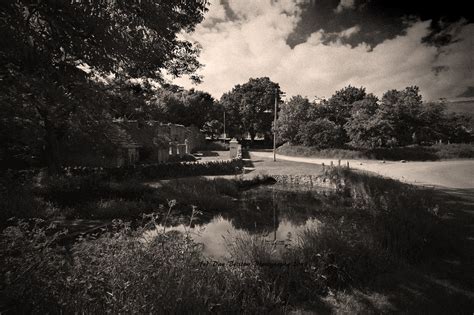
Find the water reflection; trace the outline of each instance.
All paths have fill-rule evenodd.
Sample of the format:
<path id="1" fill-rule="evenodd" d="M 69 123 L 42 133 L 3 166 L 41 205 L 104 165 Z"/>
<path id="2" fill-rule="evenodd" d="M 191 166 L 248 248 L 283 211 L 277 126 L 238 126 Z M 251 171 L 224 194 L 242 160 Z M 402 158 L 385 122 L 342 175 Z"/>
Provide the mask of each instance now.
<path id="1" fill-rule="evenodd" d="M 237 236 L 242 236 L 246 234 L 250 234 L 248 230 L 235 228 L 233 223 L 219 215 L 213 218 L 209 223 L 202 225 L 196 225 L 192 228 L 182 225 L 166 228 L 166 232 L 171 231 L 178 231 L 184 234 L 188 234 L 195 242 L 203 244 L 203 254 L 210 258 L 218 260 L 225 258 L 230 258 L 227 251 L 226 242 L 230 241 Z M 277 229 L 269 233 L 264 234 L 260 234 L 265 240 L 272 241 L 290 243 L 295 242 L 297 238 L 297 234 L 309 228 L 317 228 L 321 222 L 315 218 L 311 218 L 301 225 L 295 225 L 287 220 L 280 221 Z M 157 226 L 157 230 L 147 232 L 146 238 L 151 237 L 163 231 L 163 226 Z"/>
<path id="2" fill-rule="evenodd" d="M 166 227 L 166 231 L 178 231 L 189 235 L 195 242 L 203 244 L 203 253 L 210 258 L 218 259 L 228 258 L 226 243 L 230 241 L 236 236 L 249 235 L 260 236 L 271 242 L 283 243 L 296 242 L 298 233 L 309 228 L 318 228 L 322 222 L 316 218 L 318 211 L 322 204 L 321 198 L 327 194 L 327 190 L 311 191 L 300 191 L 276 185 L 261 187 L 244 192 L 234 210 L 217 214 L 208 221 L 190 227 L 184 224 Z M 163 231 L 164 226 L 158 226 L 157 230 L 148 232 L 146 237 L 151 237 Z"/>

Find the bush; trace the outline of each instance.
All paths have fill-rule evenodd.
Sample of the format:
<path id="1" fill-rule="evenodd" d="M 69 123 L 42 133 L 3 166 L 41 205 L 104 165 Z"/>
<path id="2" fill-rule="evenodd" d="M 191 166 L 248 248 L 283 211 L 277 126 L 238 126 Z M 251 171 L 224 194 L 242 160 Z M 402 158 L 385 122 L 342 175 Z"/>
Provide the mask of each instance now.
<path id="1" fill-rule="evenodd" d="M 202 151 L 228 151 L 229 149 L 229 144 L 218 141 L 211 141 L 207 140 L 206 142 L 198 147 L 197 150 Z"/>
<path id="2" fill-rule="evenodd" d="M 124 178 L 135 175 L 139 178 L 148 180 L 192 176 L 215 175 L 221 175 L 238 174 L 242 172 L 243 168 L 243 163 L 241 158 L 236 159 L 221 161 L 212 161 L 204 163 L 196 162 L 185 162 L 173 164 L 163 164 L 145 165 L 136 167 L 112 170 L 109 175 L 113 178 Z"/>
<path id="3" fill-rule="evenodd" d="M 41 210 L 45 205 L 34 196 L 34 189 L 35 173 L 29 172 L 6 171 L 0 178 L 0 227 L 6 223 L 7 219 L 14 217 L 20 218 L 33 217 L 40 217 L 44 215 Z"/>

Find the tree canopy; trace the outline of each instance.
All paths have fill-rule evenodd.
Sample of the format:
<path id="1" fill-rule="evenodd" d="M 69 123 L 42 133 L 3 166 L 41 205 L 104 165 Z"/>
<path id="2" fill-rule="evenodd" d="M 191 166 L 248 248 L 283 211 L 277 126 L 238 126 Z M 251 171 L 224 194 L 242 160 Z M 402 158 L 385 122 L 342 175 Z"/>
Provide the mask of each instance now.
<path id="1" fill-rule="evenodd" d="M 187 90 L 171 86 L 167 88 L 162 88 L 156 91 L 149 105 L 151 113 L 149 118 L 180 124 L 187 126 L 194 125 L 200 129 L 202 129 L 213 121 L 221 119 L 223 110 L 219 104 L 209 93 L 193 89 Z"/>
<path id="2" fill-rule="evenodd" d="M 247 131 L 253 140 L 257 133 L 268 134 L 271 132 L 274 108 L 275 96 L 280 103 L 282 93 L 280 89 L 279 84 L 272 81 L 267 77 L 251 78 L 247 83 L 241 85 L 237 85 L 230 91 L 226 93 L 221 97 L 220 102 L 226 112 L 226 119 L 228 127 L 226 130 L 233 135 L 243 136 Z"/>
<path id="3" fill-rule="evenodd" d="M 83 131 L 91 130 L 90 124 L 106 117 L 107 106 L 114 106 L 108 101 L 107 87 L 102 79 L 111 76 L 128 82 L 133 78 L 161 80 L 164 71 L 174 76 L 194 73 L 200 65 L 196 58 L 199 51 L 192 43 L 178 38 L 177 34 L 182 31 L 192 31 L 197 23 L 201 22 L 208 1 L 185 1 L 175 0 L 163 1 L 141 0 L 88 1 L 84 0 L 70 1 L 47 1 L 7 0 L 0 3 L 0 62 L 2 66 L 0 77 L 3 86 L 0 93 L 1 108 L 8 108 L 2 117 L 2 132 L 15 121 L 26 121 L 41 129 L 40 136 L 44 144 L 46 156 L 50 169 L 58 168 L 58 140 L 69 127 L 80 127 Z M 86 126 L 80 126 L 79 122 L 84 122 Z"/>
<path id="4" fill-rule="evenodd" d="M 306 146 L 311 146 L 323 149 L 324 148 L 335 147 L 340 146 L 342 140 L 341 135 L 341 129 L 336 123 L 329 119 L 328 112 L 324 105 L 320 105 L 310 101 L 306 98 L 299 95 L 291 98 L 287 103 L 282 105 L 279 114 L 276 131 L 280 141 L 287 141 L 293 144 L 302 144 Z"/>
<path id="5" fill-rule="evenodd" d="M 279 116 L 277 121 L 276 130 L 278 136 L 278 140 L 284 142 L 288 142 L 292 144 L 300 143 L 301 141 L 302 126 L 306 123 L 314 120 L 318 118 L 316 105 L 310 102 L 307 98 L 298 95 L 291 98 L 291 99 L 280 106 Z"/>
<path id="6" fill-rule="evenodd" d="M 357 148 L 369 148 L 403 146 L 414 144 L 425 144 L 439 141 L 466 142 L 470 139 L 469 118 L 458 114 L 448 113 L 443 103 L 423 103 L 418 87 L 408 87 L 403 90 L 388 90 L 380 100 L 372 94 L 367 94 L 364 88 L 356 88 L 349 86 L 336 92 L 330 99 L 319 104 L 312 103 L 307 99 L 300 96 L 291 98 L 286 104 L 282 105 L 277 125 L 277 131 L 280 139 L 294 144 L 300 144 L 322 148 L 351 146 Z"/>

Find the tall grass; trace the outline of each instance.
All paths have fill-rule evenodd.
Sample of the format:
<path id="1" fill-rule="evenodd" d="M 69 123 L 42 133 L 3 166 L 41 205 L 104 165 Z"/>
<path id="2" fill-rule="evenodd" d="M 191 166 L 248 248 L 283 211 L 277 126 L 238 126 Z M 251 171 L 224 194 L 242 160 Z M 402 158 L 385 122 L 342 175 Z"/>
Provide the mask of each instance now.
<path id="1" fill-rule="evenodd" d="M 366 221 L 375 242 L 381 247 L 400 259 L 412 262 L 419 262 L 426 258 L 435 254 L 451 252 L 456 242 L 457 235 L 448 230 L 442 223 L 440 218 L 443 214 L 443 205 L 433 197 L 433 189 L 424 189 L 413 185 L 405 184 L 395 180 L 360 172 L 354 172 L 342 169 L 335 169 L 332 171 L 345 179 L 346 185 L 344 194 L 350 203 L 350 207 L 359 213 L 366 214 Z"/>
<path id="2" fill-rule="evenodd" d="M 267 283 L 257 280 L 255 270 L 248 266 L 220 265 L 204 259 L 199 246 L 183 235 L 172 232 L 162 232 L 153 240 L 144 240 L 142 236 L 147 226 L 132 231 L 128 224 L 117 221 L 113 230 L 97 238 L 85 238 L 66 251 L 54 243 L 59 234 L 50 235 L 49 227 L 41 227 L 41 221 L 34 224 L 21 223 L 3 230 L 0 242 L 0 269 L 2 277 L 0 283 L 1 296 L 0 311 L 14 313 L 205 313 L 269 312 L 282 306 L 280 298 L 266 289 Z"/>
<path id="3" fill-rule="evenodd" d="M 227 209 L 236 210 L 237 203 L 233 201 L 246 184 L 237 180 L 195 178 L 187 180 L 173 180 L 156 189 L 137 183 L 97 182 L 93 179 L 77 179 L 69 184 L 61 179 L 44 188 L 42 198 L 50 198 L 59 204 L 68 202 L 61 197 L 61 191 L 71 192 L 67 198 L 73 198 L 75 192 L 94 195 L 81 208 L 94 205 L 89 211 L 96 214 L 102 211 L 112 217 L 117 209 L 127 209 L 134 217 L 143 217 L 143 223 L 132 229 L 130 223 L 115 221 L 113 226 L 99 235 L 86 237 L 64 247 L 60 241 L 67 233 L 41 220 L 20 221 L 4 229 L 0 236 L 0 312 L 15 313 L 226 313 L 286 312 L 311 302 L 320 305 L 322 298 L 334 292 L 347 292 L 354 288 L 363 290 L 379 277 L 405 265 L 416 265 L 428 258 L 438 257 L 452 247 L 456 239 L 450 238 L 439 219 L 444 209 L 432 199 L 431 192 L 385 178 L 335 168 L 328 171 L 328 176 L 342 178 L 345 185 L 334 197 L 329 207 L 346 207 L 342 210 L 326 216 L 318 228 L 307 230 L 297 236 L 297 242 L 269 242 L 261 236 L 244 234 L 227 240 L 230 260 L 222 262 L 211 261 L 202 255 L 202 246 L 192 241 L 188 235 L 160 229 L 155 238 L 145 238 L 146 232 L 160 225 L 166 226 L 177 215 L 185 215 L 188 228 L 205 212 Z M 156 211 L 159 204 L 169 205 Z M 142 216 L 143 211 L 151 214 Z"/>

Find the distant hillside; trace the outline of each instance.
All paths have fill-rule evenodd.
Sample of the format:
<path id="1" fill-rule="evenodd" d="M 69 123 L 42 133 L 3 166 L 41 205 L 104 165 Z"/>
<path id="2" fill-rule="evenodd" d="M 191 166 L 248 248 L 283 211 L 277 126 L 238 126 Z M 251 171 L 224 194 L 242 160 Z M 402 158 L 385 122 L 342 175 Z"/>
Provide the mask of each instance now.
<path id="1" fill-rule="evenodd" d="M 472 98 L 459 98 L 455 99 L 447 100 L 446 104 L 448 110 L 454 112 L 459 113 L 463 113 L 468 114 L 474 117 L 474 98 L 470 97 Z"/>
<path id="2" fill-rule="evenodd" d="M 447 110 L 453 112 L 466 115 L 470 117 L 471 117 L 470 126 L 471 129 L 474 130 L 474 100 L 473 96 L 468 98 L 460 98 L 448 100 L 446 102 Z"/>

